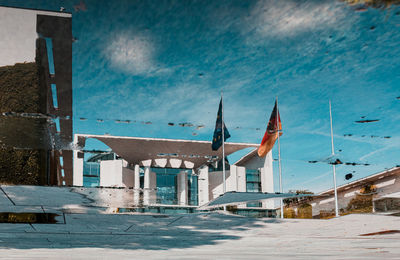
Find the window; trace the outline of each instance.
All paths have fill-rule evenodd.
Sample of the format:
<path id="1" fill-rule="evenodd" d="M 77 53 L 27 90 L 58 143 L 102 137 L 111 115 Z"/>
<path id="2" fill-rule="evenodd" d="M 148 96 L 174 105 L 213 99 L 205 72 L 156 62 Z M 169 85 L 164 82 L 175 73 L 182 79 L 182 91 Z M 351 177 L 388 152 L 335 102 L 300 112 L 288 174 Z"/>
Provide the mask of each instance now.
<path id="1" fill-rule="evenodd" d="M 246 169 L 246 191 L 249 192 L 261 192 L 261 183 L 260 172 L 257 168 L 257 170 L 250 169 Z M 254 202 L 250 203 L 247 203 L 247 207 L 261 207 L 262 203 L 260 202 Z"/>
<path id="2" fill-rule="evenodd" d="M 86 187 L 96 187 L 100 185 L 100 163 L 98 162 L 84 162 L 83 167 L 83 186 Z"/>
<path id="3" fill-rule="evenodd" d="M 156 202 L 159 204 L 174 205 L 178 204 L 178 194 L 177 176 L 180 172 L 185 171 L 188 176 L 187 186 L 188 192 L 188 205 L 198 205 L 198 177 L 192 174 L 192 170 L 187 169 L 167 168 L 161 168 L 153 167 L 149 170 L 156 173 L 156 182 L 157 192 L 156 190 L 157 197 Z M 140 173 L 141 188 L 143 188 L 144 178 L 144 168 L 141 166 Z"/>

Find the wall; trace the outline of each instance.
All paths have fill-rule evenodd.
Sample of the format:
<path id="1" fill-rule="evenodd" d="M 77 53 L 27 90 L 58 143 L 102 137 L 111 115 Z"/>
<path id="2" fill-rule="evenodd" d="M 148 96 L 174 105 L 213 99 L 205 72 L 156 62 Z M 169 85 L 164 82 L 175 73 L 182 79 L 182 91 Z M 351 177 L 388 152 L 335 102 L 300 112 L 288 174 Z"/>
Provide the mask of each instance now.
<path id="1" fill-rule="evenodd" d="M 122 170 L 122 187 L 134 187 L 134 179 L 135 171 L 125 167 L 123 167 Z"/>
<path id="2" fill-rule="evenodd" d="M 122 165 L 123 161 L 121 160 L 110 160 L 108 161 L 101 161 L 100 164 L 100 186 L 109 187 L 122 187 L 123 183 L 122 182 Z"/>
<path id="3" fill-rule="evenodd" d="M 272 158 L 272 153 L 270 152 L 265 156 L 267 157 L 263 158 L 261 172 L 261 186 L 262 192 L 268 192 L 273 193 L 274 191 L 274 184 Z"/>
<path id="4" fill-rule="evenodd" d="M 339 210 L 343 209 L 345 212 L 348 205 L 352 199 L 356 197 L 357 193 L 360 193 L 360 190 L 367 185 L 374 185 L 377 187 L 376 192 L 373 196 L 373 200 L 376 200 L 388 194 L 392 194 L 400 191 L 400 170 L 391 175 L 371 182 L 365 181 L 357 183 L 355 187 L 344 189 L 338 188 L 338 204 Z M 321 211 L 333 211 L 335 207 L 334 201 L 334 197 L 333 193 L 326 196 L 321 196 L 313 199 L 310 203 L 312 207 L 312 212 L 313 216 L 320 214 Z"/>
<path id="5" fill-rule="evenodd" d="M 84 159 L 82 158 L 78 158 L 77 153 L 78 155 L 78 151 L 74 151 L 73 154 L 74 154 L 73 163 L 73 185 L 76 186 L 83 186 L 83 167 Z"/>
<path id="6" fill-rule="evenodd" d="M 209 172 L 209 191 L 211 196 L 210 200 L 214 199 L 218 197 L 223 194 L 223 172 L 221 171 L 212 171 L 214 172 Z M 225 181 L 226 187 L 226 191 L 235 191 L 236 189 L 236 174 L 231 174 L 231 170 L 227 170 L 225 171 L 226 179 L 226 183 Z"/>
<path id="7" fill-rule="evenodd" d="M 204 166 L 197 170 L 199 175 L 198 178 L 198 192 L 199 206 L 203 205 L 209 201 L 210 199 L 209 183 L 209 179 L 208 166 Z"/>
<path id="8" fill-rule="evenodd" d="M 0 50 L 8 50 L 0 52 L 0 66 L 13 65 L 16 63 L 31 62 L 35 61 L 36 50 L 35 43 L 37 36 L 36 30 L 37 22 L 37 14 L 65 17 L 71 17 L 71 14 L 36 10 L 31 10 L 18 8 L 0 7 L 0 35 L 4 38 L 0 42 Z"/>

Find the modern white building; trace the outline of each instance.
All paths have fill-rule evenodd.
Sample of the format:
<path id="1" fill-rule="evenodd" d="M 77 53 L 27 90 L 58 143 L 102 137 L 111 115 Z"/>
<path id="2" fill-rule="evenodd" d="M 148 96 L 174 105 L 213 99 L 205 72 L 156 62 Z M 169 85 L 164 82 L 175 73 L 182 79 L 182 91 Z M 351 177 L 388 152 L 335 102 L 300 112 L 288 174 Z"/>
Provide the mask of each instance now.
<path id="1" fill-rule="evenodd" d="M 128 188 L 136 191 L 133 199 L 137 201 L 137 205 L 163 205 L 200 206 L 223 194 L 222 149 L 212 151 L 210 141 L 179 140 L 165 139 L 76 134 L 74 138 L 75 145 L 80 148 L 74 151 L 73 182 L 74 186 L 94 186 Z M 235 163 L 230 164 L 226 161 L 226 191 L 257 192 L 274 192 L 272 160 L 271 152 L 264 158 L 259 157 L 254 149 Z M 89 138 L 94 138 L 101 141 L 113 150 L 109 153 L 97 154 L 85 160 L 84 155 L 85 142 Z M 238 143 L 225 143 L 225 154 L 229 155 L 237 151 L 251 147 L 258 147 L 258 144 Z M 253 207 L 274 209 L 273 200 L 261 203 L 249 203 L 239 207 Z"/>

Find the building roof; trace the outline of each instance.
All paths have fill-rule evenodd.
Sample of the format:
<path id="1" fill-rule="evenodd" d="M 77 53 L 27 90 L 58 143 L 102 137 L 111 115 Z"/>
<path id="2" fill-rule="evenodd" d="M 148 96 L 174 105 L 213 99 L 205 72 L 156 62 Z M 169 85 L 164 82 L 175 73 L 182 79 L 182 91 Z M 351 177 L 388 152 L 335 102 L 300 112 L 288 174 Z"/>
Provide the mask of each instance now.
<path id="1" fill-rule="evenodd" d="M 67 11 L 57 11 L 45 9 L 39 9 L 22 7 L 10 6 L 4 5 L 0 5 L 0 8 L 21 9 L 19 10 L 28 11 L 34 12 L 41 15 L 47 15 L 65 17 L 72 17 L 72 13 Z"/>
<path id="2" fill-rule="evenodd" d="M 350 189 L 356 187 L 360 185 L 371 183 L 383 178 L 391 175 L 400 174 L 400 167 L 393 167 L 393 168 L 374 174 L 365 177 L 348 183 L 337 187 L 338 192 Z M 330 195 L 330 193 L 334 193 L 334 189 L 330 189 L 319 193 L 318 195 Z"/>
<path id="3" fill-rule="evenodd" d="M 242 166 L 246 165 L 246 163 L 256 156 L 258 156 L 257 151 L 259 150 L 255 149 L 251 151 L 245 155 L 241 157 L 238 161 L 233 164 L 237 166 Z"/>
<path id="4" fill-rule="evenodd" d="M 219 159 L 222 158 L 222 151 L 221 147 L 218 151 L 212 151 L 210 141 L 183 140 L 175 139 L 143 138 L 139 137 L 124 137 L 116 136 L 94 135 L 90 135 L 76 134 L 79 147 L 84 147 L 85 141 L 88 138 L 94 138 L 99 140 L 108 146 L 121 157 L 132 164 L 139 164 L 143 161 L 151 159 L 151 160 L 167 158 L 168 159 L 179 159 L 183 161 L 188 161 L 194 163 L 194 168 L 198 168 L 200 166 Z M 258 144 L 246 143 L 233 143 L 227 142 L 225 145 L 225 156 L 229 155 L 237 151 L 250 147 L 258 147 Z"/>

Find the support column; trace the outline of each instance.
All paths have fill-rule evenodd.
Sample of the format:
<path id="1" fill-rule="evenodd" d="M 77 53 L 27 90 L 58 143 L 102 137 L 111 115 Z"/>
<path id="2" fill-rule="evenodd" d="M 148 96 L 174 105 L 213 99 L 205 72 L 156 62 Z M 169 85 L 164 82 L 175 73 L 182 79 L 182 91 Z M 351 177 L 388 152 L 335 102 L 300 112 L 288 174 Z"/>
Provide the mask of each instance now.
<path id="1" fill-rule="evenodd" d="M 181 205 L 187 205 L 188 203 L 188 179 L 187 172 L 185 171 L 181 171 L 177 176 L 177 186 L 178 204 Z"/>
<path id="2" fill-rule="evenodd" d="M 157 203 L 157 182 L 156 173 L 151 171 L 150 172 L 150 187 L 149 192 L 150 190 L 149 199 L 150 204 L 154 204 Z"/>
<path id="3" fill-rule="evenodd" d="M 237 191 L 240 192 L 246 192 L 246 168 L 242 166 L 238 166 L 236 167 L 237 181 Z M 247 203 L 243 203 L 236 206 L 239 208 L 246 208 Z"/>
<path id="4" fill-rule="evenodd" d="M 156 203 L 156 173 L 150 171 L 150 166 L 145 166 L 144 173 L 144 182 L 143 197 L 143 201 L 144 205 L 150 205 Z"/>
<path id="5" fill-rule="evenodd" d="M 138 164 L 135 164 L 134 169 L 134 181 L 133 198 L 133 203 L 135 206 L 139 206 L 140 205 L 144 203 L 142 202 L 141 204 L 140 199 L 140 168 Z"/>
<path id="6" fill-rule="evenodd" d="M 139 190 L 140 188 L 140 168 L 138 164 L 137 163 L 134 167 L 134 188 L 135 190 Z"/>
<path id="7" fill-rule="evenodd" d="M 150 205 L 150 168 L 149 166 L 145 166 L 144 169 L 144 179 L 143 196 L 143 205 Z"/>
<path id="8" fill-rule="evenodd" d="M 83 153 L 77 151 L 73 151 L 73 185 L 76 186 L 83 186 L 83 169 L 84 159 L 78 157 L 82 157 Z"/>
<path id="9" fill-rule="evenodd" d="M 210 191 L 209 190 L 209 177 L 208 166 L 205 166 L 199 169 L 198 184 L 198 194 L 199 206 L 203 205 L 208 202 L 209 202 Z"/>
<path id="10" fill-rule="evenodd" d="M 144 169 L 144 189 L 150 189 L 150 168 L 149 166 L 145 166 Z"/>

